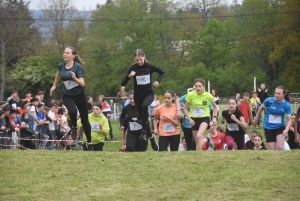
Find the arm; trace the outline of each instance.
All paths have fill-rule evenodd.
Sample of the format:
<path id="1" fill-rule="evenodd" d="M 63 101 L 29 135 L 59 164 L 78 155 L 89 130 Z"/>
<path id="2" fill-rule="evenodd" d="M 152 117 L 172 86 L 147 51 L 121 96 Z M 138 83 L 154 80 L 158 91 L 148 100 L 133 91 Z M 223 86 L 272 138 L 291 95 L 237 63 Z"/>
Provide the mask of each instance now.
<path id="1" fill-rule="evenodd" d="M 189 120 L 189 124 L 192 126 L 196 123 L 190 118 L 188 110 L 189 104 L 188 102 L 185 103 L 184 112 L 185 114 L 187 119 Z"/>
<path id="2" fill-rule="evenodd" d="M 298 120 L 299 118 L 298 113 L 295 117 L 294 123 L 294 127 L 295 141 L 297 144 L 299 141 L 298 126 Z"/>
<path id="3" fill-rule="evenodd" d="M 154 129 L 154 133 L 157 134 L 158 132 L 157 126 L 158 122 L 158 117 L 160 117 L 156 114 L 155 113 L 153 123 Z"/>
<path id="4" fill-rule="evenodd" d="M 105 118 L 103 117 L 104 120 L 102 122 L 102 126 L 100 132 L 103 136 L 107 136 L 108 135 L 110 130 L 107 118 Z"/>
<path id="5" fill-rule="evenodd" d="M 249 106 L 248 114 L 249 118 L 249 122 L 252 122 L 252 111 L 250 103 Z M 256 116 L 257 118 L 257 113 Z"/>
<path id="6" fill-rule="evenodd" d="M 231 119 L 235 121 L 238 125 L 244 129 L 246 129 L 246 126 L 245 121 L 243 116 L 241 116 L 238 120 L 238 117 L 237 119 L 233 113 L 231 116 Z"/>
<path id="7" fill-rule="evenodd" d="M 175 120 L 170 117 L 167 115 L 163 115 L 163 117 L 168 119 L 171 123 L 172 124 L 175 126 L 178 126 L 179 124 L 178 118 L 175 119 Z"/>
<path id="8" fill-rule="evenodd" d="M 123 127 L 124 127 L 124 120 L 127 114 L 125 107 L 123 107 L 122 112 L 121 111 L 119 122 L 120 120 L 120 128 Z"/>
<path id="9" fill-rule="evenodd" d="M 60 76 L 60 72 L 58 70 L 57 73 L 56 73 L 54 81 L 52 86 L 50 90 L 50 96 L 52 96 L 52 93 L 56 88 L 57 83 Z"/>
<path id="10" fill-rule="evenodd" d="M 175 100 L 176 110 L 177 111 L 176 114 L 179 119 L 182 118 L 182 115 L 180 103 L 180 99 L 178 98 Z"/>
<path id="11" fill-rule="evenodd" d="M 290 114 L 289 116 L 287 116 L 288 121 L 285 129 L 283 132 L 283 134 L 285 137 L 288 136 L 288 132 L 292 124 L 292 119 Z M 294 134 L 295 132 L 295 139 L 296 141 L 296 136 L 297 132 L 295 130 Z"/>
<path id="12" fill-rule="evenodd" d="M 224 115 L 223 117 L 222 115 L 221 128 L 224 132 L 225 120 Z"/>
<path id="13" fill-rule="evenodd" d="M 213 108 L 214 106 L 213 113 L 213 119 L 211 120 L 215 119 L 217 123 L 218 120 L 217 117 L 218 112 L 218 108 L 215 102 L 212 102 Z"/>
<path id="14" fill-rule="evenodd" d="M 156 66 L 154 68 L 154 72 L 156 72 L 160 75 L 159 76 L 156 81 L 160 83 L 165 75 L 165 72 L 160 68 Z"/>
<path id="15" fill-rule="evenodd" d="M 135 73 L 131 73 L 133 72 L 132 69 L 132 65 L 128 70 L 125 76 L 121 82 L 121 86 L 125 86 L 127 84 L 131 77 L 135 76 Z"/>
<path id="16" fill-rule="evenodd" d="M 254 120 L 252 122 L 253 125 L 256 125 L 259 118 L 260 118 L 262 111 L 264 107 L 264 105 L 261 105 L 258 110 L 256 114 L 256 116 Z"/>

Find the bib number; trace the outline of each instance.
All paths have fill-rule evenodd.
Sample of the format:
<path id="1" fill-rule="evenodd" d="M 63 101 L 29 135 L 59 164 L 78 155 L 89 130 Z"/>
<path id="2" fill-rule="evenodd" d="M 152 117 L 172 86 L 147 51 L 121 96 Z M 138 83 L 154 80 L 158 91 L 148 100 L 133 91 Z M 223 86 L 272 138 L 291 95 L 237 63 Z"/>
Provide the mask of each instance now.
<path id="1" fill-rule="evenodd" d="M 239 131 L 239 127 L 237 123 L 227 123 L 227 129 L 230 131 Z"/>
<path id="2" fill-rule="evenodd" d="M 139 123 L 135 122 L 129 122 L 130 128 L 131 131 L 135 131 L 143 129 L 142 128 L 142 127 Z"/>
<path id="3" fill-rule="evenodd" d="M 175 126 L 173 124 L 169 123 L 165 124 L 163 124 L 163 132 L 168 133 L 175 132 Z"/>
<path id="4" fill-rule="evenodd" d="M 68 80 L 63 82 L 67 90 L 69 90 L 79 85 L 78 84 L 78 83 L 72 80 Z"/>
<path id="5" fill-rule="evenodd" d="M 269 117 L 269 123 L 276 124 L 281 124 L 281 116 L 279 115 L 274 115 L 270 114 Z"/>
<path id="6" fill-rule="evenodd" d="M 204 108 L 193 108 L 193 116 L 196 117 L 203 117 L 205 112 Z"/>
<path id="7" fill-rule="evenodd" d="M 101 131 L 100 130 L 99 124 L 97 123 L 90 123 L 91 127 L 91 130 L 97 132 Z"/>
<path id="8" fill-rule="evenodd" d="M 136 76 L 137 85 L 145 85 L 150 83 L 150 75 L 144 75 L 140 76 Z"/>

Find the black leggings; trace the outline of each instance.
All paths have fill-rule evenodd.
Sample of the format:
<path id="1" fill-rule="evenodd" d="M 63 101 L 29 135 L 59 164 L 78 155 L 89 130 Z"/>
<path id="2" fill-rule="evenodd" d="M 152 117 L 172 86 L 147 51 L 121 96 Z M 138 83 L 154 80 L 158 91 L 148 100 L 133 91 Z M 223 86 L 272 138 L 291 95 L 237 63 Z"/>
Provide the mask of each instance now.
<path id="1" fill-rule="evenodd" d="M 168 146 L 170 143 L 170 150 L 173 151 L 178 151 L 178 149 L 180 141 L 180 134 L 176 135 L 168 136 L 159 136 L 159 151 L 168 151 Z"/>
<path id="2" fill-rule="evenodd" d="M 181 123 L 181 127 L 184 134 L 185 139 L 187 147 L 187 148 L 189 151 L 194 150 L 196 150 L 196 145 L 195 141 L 193 137 L 192 128 L 185 128 L 182 124 L 182 120 L 180 121 Z"/>
<path id="3" fill-rule="evenodd" d="M 68 111 L 69 116 L 71 120 L 72 124 L 73 127 L 77 127 L 77 107 L 78 109 L 80 114 L 81 120 L 83 127 L 84 132 L 87 138 L 87 142 L 91 142 L 91 127 L 88 118 L 88 105 L 85 93 L 83 90 L 81 93 L 75 96 L 69 96 L 65 94 L 63 94 L 63 97 L 62 97 L 64 105 L 65 105 Z"/>
<path id="4" fill-rule="evenodd" d="M 154 98 L 154 94 L 153 93 L 149 93 L 144 96 L 145 97 L 136 98 L 136 96 L 134 96 L 134 98 L 135 104 L 142 121 L 142 129 L 145 130 L 147 129 L 147 124 L 149 124 L 148 120 L 149 116 L 148 113 L 148 109 L 149 105 L 153 102 Z M 152 135 L 152 133 L 147 132 L 148 136 L 151 137 Z"/>
<path id="5" fill-rule="evenodd" d="M 103 151 L 103 148 L 104 144 L 105 143 L 101 142 L 97 144 L 94 144 L 92 145 L 93 149 L 93 151 Z M 84 151 L 88 151 L 87 145 L 85 142 L 83 145 L 83 149 Z"/>
<path id="6" fill-rule="evenodd" d="M 140 132 L 136 133 L 131 133 L 133 132 L 128 131 L 126 137 L 126 152 L 143 152 L 147 151 L 148 144 L 148 140 L 146 141 L 141 141 L 139 140 Z"/>

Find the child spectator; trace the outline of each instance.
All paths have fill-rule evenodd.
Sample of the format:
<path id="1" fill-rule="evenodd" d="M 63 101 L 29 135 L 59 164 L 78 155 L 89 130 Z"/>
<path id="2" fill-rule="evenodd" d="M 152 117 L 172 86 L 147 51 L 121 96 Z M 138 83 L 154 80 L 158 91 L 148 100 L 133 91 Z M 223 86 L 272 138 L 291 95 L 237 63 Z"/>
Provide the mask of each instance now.
<path id="1" fill-rule="evenodd" d="M 224 146 L 226 143 L 226 137 L 224 133 L 220 132 L 217 131 L 217 123 L 212 123 L 211 121 L 210 126 L 210 133 L 208 133 L 205 137 L 204 135 L 203 142 L 203 149 L 206 150 L 224 150 Z"/>
<path id="2" fill-rule="evenodd" d="M 291 115 L 292 121 L 292 125 L 289 130 L 288 133 L 288 140 L 287 142 L 291 150 L 292 149 L 298 149 L 300 148 L 299 146 L 299 142 L 295 142 L 295 114 L 293 114 Z M 296 131 L 296 135 L 298 135 L 299 131 L 298 130 L 298 134 Z"/>
<path id="3" fill-rule="evenodd" d="M 180 144 L 179 145 L 178 151 L 187 151 L 187 145 L 185 139 L 184 135 L 183 137 L 182 135 L 182 139 Z"/>
<path id="4" fill-rule="evenodd" d="M 252 110 L 252 118 L 253 120 L 256 116 L 257 111 L 259 107 L 261 104 L 260 100 L 257 96 L 256 92 L 254 91 L 252 91 L 252 99 L 251 97 L 250 102 Z M 258 123 L 256 127 L 261 127 L 260 124 L 260 117 L 258 120 Z"/>
<path id="5" fill-rule="evenodd" d="M 30 101 L 32 98 L 32 94 L 29 90 L 28 92 L 27 90 L 25 98 L 24 97 L 23 102 L 26 101 L 30 102 Z"/>
<path id="6" fill-rule="evenodd" d="M 59 116 L 60 114 L 59 125 L 59 129 L 60 137 L 57 138 L 60 140 L 64 140 L 64 142 L 62 144 L 63 149 L 71 150 L 70 149 L 70 142 L 68 140 L 69 135 L 66 135 L 66 134 L 70 129 L 70 127 L 68 125 L 68 121 L 66 116 L 66 112 L 67 113 L 65 108 L 59 108 L 58 111 Z"/>
<path id="7" fill-rule="evenodd" d="M 57 118 L 55 116 L 56 105 L 55 103 L 51 103 L 50 105 L 50 109 L 47 115 L 51 121 L 49 123 L 49 129 L 50 139 L 52 140 L 51 143 L 50 148 L 53 148 L 54 141 L 56 138 L 56 134 Z"/>
<path id="8" fill-rule="evenodd" d="M 254 137 L 254 143 L 255 145 L 253 149 L 251 150 L 268 150 L 263 146 L 262 145 L 262 136 L 258 134 Z"/>
<path id="9" fill-rule="evenodd" d="M 243 95 L 243 99 L 238 103 L 238 107 L 239 109 L 242 113 L 243 114 L 246 125 L 248 127 L 249 122 L 252 122 L 252 117 L 251 106 L 249 102 L 249 93 L 247 92 L 246 91 Z"/>
<path id="10" fill-rule="evenodd" d="M 256 130 L 252 130 L 250 136 L 250 141 L 249 139 L 246 143 L 246 149 L 249 150 L 253 150 L 255 145 L 254 142 L 255 135 L 256 136 L 261 134 Z M 262 146 L 265 147 L 264 143 L 262 141 Z"/>

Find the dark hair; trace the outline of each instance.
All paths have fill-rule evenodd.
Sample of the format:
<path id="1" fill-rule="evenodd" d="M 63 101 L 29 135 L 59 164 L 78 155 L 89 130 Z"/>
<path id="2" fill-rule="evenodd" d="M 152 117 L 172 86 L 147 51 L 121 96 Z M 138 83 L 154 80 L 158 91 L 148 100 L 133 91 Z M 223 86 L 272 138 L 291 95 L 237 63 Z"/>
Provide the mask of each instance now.
<path id="1" fill-rule="evenodd" d="M 10 109 L 10 114 L 18 114 L 17 110 L 13 108 Z"/>
<path id="2" fill-rule="evenodd" d="M 11 95 L 19 91 L 16 90 L 11 90 Z"/>
<path id="3" fill-rule="evenodd" d="M 27 91 L 26 94 L 32 94 L 31 91 Z"/>
<path id="4" fill-rule="evenodd" d="M 237 100 L 236 100 L 234 96 L 234 98 L 232 97 L 228 99 L 228 103 L 230 100 L 234 100 L 237 105 Z"/>
<path id="5" fill-rule="evenodd" d="M 85 66 L 85 62 L 76 54 L 76 49 L 74 47 L 70 46 L 66 47 L 70 49 L 71 49 L 73 55 L 75 55 L 74 59 L 73 60 L 83 66 L 84 64 Z"/>
<path id="6" fill-rule="evenodd" d="M 243 96 L 249 96 L 251 95 L 247 92 L 245 92 L 244 91 Z"/>
<path id="7" fill-rule="evenodd" d="M 33 97 L 30 101 L 30 103 L 32 103 L 36 101 L 39 101 L 39 99 L 35 97 Z"/>
<path id="8" fill-rule="evenodd" d="M 37 105 L 37 108 L 40 108 L 45 105 L 40 103 Z"/>
<path id="9" fill-rule="evenodd" d="M 0 116 L 2 116 L 5 112 L 2 110 L 0 110 Z"/>
<path id="10" fill-rule="evenodd" d="M 93 108 L 95 106 L 100 108 L 102 111 L 102 104 L 100 102 L 96 102 L 93 104 Z"/>
<path id="11" fill-rule="evenodd" d="M 166 93 L 170 93 L 173 98 L 174 96 L 174 92 L 171 90 L 166 90 L 165 94 Z"/>
<path id="12" fill-rule="evenodd" d="M 106 101 L 108 102 L 108 99 L 107 98 L 103 98 L 102 102 L 103 100 L 103 102 Z"/>
<path id="13" fill-rule="evenodd" d="M 25 109 L 24 108 L 24 106 L 30 102 L 26 100 L 21 103 L 21 108 Z"/>
<path id="14" fill-rule="evenodd" d="M 259 134 L 255 134 L 257 135 L 253 138 L 258 137 L 262 140 L 262 136 Z"/>
<path id="15" fill-rule="evenodd" d="M 12 107 L 10 106 L 12 105 L 6 105 L 1 109 L 5 112 L 10 111 Z"/>
<path id="16" fill-rule="evenodd" d="M 49 106 L 49 108 L 53 107 L 54 105 L 55 107 L 58 106 L 54 103 L 51 103 Z"/>
<path id="17" fill-rule="evenodd" d="M 214 89 L 213 89 L 210 91 L 215 91 L 215 95 L 217 95 L 217 91 Z"/>
<path id="18" fill-rule="evenodd" d="M 194 84 L 196 84 L 198 82 L 202 83 L 204 87 L 205 85 L 205 80 L 201 78 L 198 78 L 194 80 Z"/>
<path id="19" fill-rule="evenodd" d="M 128 95 L 133 95 L 134 94 L 134 90 L 130 90 L 128 93 Z"/>
<path id="20" fill-rule="evenodd" d="M 251 131 L 251 135 L 253 133 L 257 135 L 258 134 L 260 133 L 258 131 L 254 129 L 254 130 Z"/>
<path id="21" fill-rule="evenodd" d="M 90 96 L 86 96 L 88 97 L 86 99 L 88 100 L 93 97 Z"/>
<path id="22" fill-rule="evenodd" d="M 24 118 L 26 114 L 29 116 L 29 113 L 27 112 L 23 112 L 23 114 L 21 116 L 21 120 L 25 120 L 25 118 Z"/>
<path id="23" fill-rule="evenodd" d="M 216 130 L 219 132 L 223 132 L 223 129 L 219 126 L 217 126 Z"/>
<path id="24" fill-rule="evenodd" d="M 65 108 L 59 108 L 57 113 L 62 115 L 65 111 Z"/>
<path id="25" fill-rule="evenodd" d="M 185 138 L 185 136 L 182 136 L 182 140 L 186 139 Z"/>
<path id="26" fill-rule="evenodd" d="M 43 91 L 39 91 L 38 94 L 39 95 L 44 95 L 44 92 Z"/>
<path id="27" fill-rule="evenodd" d="M 143 50 L 141 49 L 136 49 L 134 52 L 134 57 L 139 56 L 145 57 L 145 54 Z"/>
<path id="28" fill-rule="evenodd" d="M 286 101 L 290 103 L 291 103 L 291 101 L 289 97 L 290 93 L 291 92 L 284 87 L 285 86 L 279 85 L 281 86 L 277 86 L 276 89 L 280 89 L 283 90 L 283 94 Z"/>

